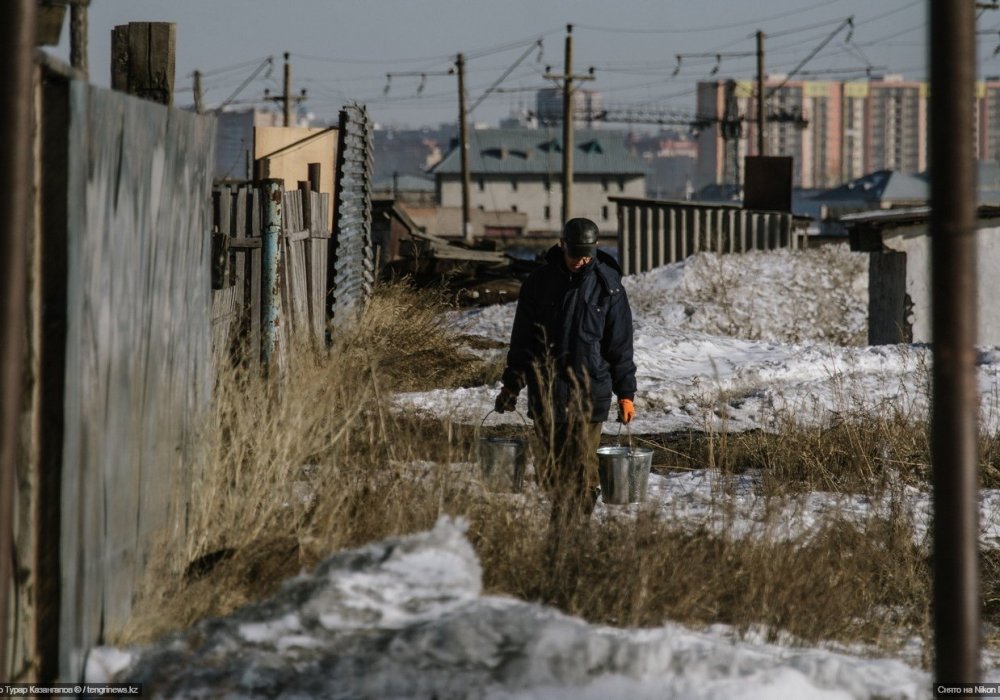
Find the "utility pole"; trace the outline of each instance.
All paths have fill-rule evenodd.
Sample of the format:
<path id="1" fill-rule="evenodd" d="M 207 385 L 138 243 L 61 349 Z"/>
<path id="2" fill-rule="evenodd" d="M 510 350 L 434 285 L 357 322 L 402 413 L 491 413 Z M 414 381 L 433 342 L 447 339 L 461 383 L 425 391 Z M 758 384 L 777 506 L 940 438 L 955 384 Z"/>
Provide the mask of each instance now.
<path id="1" fill-rule="evenodd" d="M 284 64 L 283 99 L 283 125 L 288 128 L 291 124 L 291 67 L 289 59 L 289 53 L 285 51 L 284 56 L 285 61 Z"/>
<path id="2" fill-rule="evenodd" d="M 726 81 L 724 88 L 724 110 L 722 119 L 719 126 L 722 135 L 724 152 L 723 157 L 723 184 L 730 184 L 739 191 L 740 183 L 739 142 L 743 134 L 743 124 L 739 113 L 736 95 L 737 83 L 731 79 Z"/>
<path id="3" fill-rule="evenodd" d="M 466 243 L 472 243 L 473 239 L 471 224 L 470 201 L 470 178 L 468 158 L 469 152 L 464 75 L 465 60 L 464 54 L 459 53 L 456 58 L 456 68 L 458 79 L 460 155 L 462 186 L 461 190 L 462 204 L 463 237 Z"/>
<path id="4" fill-rule="evenodd" d="M 554 75 L 547 71 L 544 77 L 555 80 L 563 80 L 563 155 L 562 192 L 563 196 L 562 211 L 562 219 L 564 223 L 571 218 L 572 208 L 572 200 L 574 115 L 572 99 L 574 90 L 573 85 L 574 80 L 594 80 L 593 69 L 587 75 L 574 75 L 572 71 L 573 44 L 572 39 L 573 24 L 567 24 L 567 35 L 565 40 L 564 75 Z"/>
<path id="5" fill-rule="evenodd" d="M 934 684 L 973 686 L 980 680 L 980 619 L 978 439 L 979 398 L 976 362 L 977 322 L 977 244 L 976 175 L 973 138 L 967 126 L 973 122 L 976 68 L 975 8 L 972 3 L 930 0 L 930 114 L 931 210 L 930 219 L 933 352 L 931 438 L 934 522 L 933 537 L 933 612 L 935 663 Z"/>
<path id="6" fill-rule="evenodd" d="M 298 104 L 305 100 L 307 96 L 307 91 L 303 88 L 299 95 L 293 98 L 291 94 L 291 65 L 289 60 L 290 54 L 285 51 L 284 56 L 285 61 L 284 68 L 283 95 L 279 96 L 271 96 L 269 90 L 265 90 L 265 100 L 282 103 L 283 111 L 283 124 L 286 128 L 292 125 L 291 112 L 292 102 Z"/>
<path id="7" fill-rule="evenodd" d="M 27 324 L 25 307 L 27 295 L 25 265 L 31 217 L 30 209 L 33 162 L 31 139 L 24 136 L 31 133 L 32 121 L 33 78 L 37 12 L 35 0 L 15 0 L 5 5 L 4 21 L 0 23 L 0 51 L 5 69 L 0 79 L 0 208 L 4 213 L 4 255 L 0 257 L 0 287 L 0 326 L 3 330 L 4 341 L 0 346 L 0 682 L 9 682 L 8 645 L 11 623 L 10 605 L 13 577 L 13 529 L 16 482 L 15 473 L 21 441 L 20 431 Z"/>
<path id="8" fill-rule="evenodd" d="M 201 71 L 195 70 L 193 73 L 193 94 L 195 110 L 197 114 L 203 114 L 203 96 L 201 79 L 202 75 Z"/>
<path id="9" fill-rule="evenodd" d="M 757 31 L 756 35 L 757 55 L 757 153 L 760 157 L 766 155 L 765 133 L 766 121 L 765 122 L 766 110 L 765 79 L 764 66 L 764 44 L 765 34 L 761 31 Z"/>

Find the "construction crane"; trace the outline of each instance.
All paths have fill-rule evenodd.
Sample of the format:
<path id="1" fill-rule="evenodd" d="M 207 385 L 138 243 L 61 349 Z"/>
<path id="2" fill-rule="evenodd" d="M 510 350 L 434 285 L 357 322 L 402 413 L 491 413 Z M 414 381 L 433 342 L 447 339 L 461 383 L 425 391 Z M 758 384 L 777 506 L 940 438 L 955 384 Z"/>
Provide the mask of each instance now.
<path id="1" fill-rule="evenodd" d="M 724 86 L 723 115 L 700 115 L 682 111 L 662 109 L 654 106 L 610 106 L 601 110 L 577 115 L 577 119 L 587 119 L 609 123 L 624 123 L 686 126 L 697 133 L 718 124 L 724 148 L 723 181 L 727 184 L 738 184 L 740 180 L 739 141 L 744 135 L 744 124 L 757 122 L 756 118 L 739 113 L 736 95 L 736 80 L 727 80 Z M 773 110 L 767 113 L 764 121 L 774 123 L 790 123 L 801 129 L 806 128 L 810 122 L 800 109 Z"/>
<path id="2" fill-rule="evenodd" d="M 607 123 L 647 124 L 685 126 L 697 133 L 718 125 L 723 144 L 724 155 L 722 180 L 725 184 L 738 185 L 740 181 L 739 141 L 744 135 L 745 123 L 757 123 L 757 118 L 739 113 L 737 98 L 737 81 L 729 80 L 724 83 L 723 115 L 701 115 L 683 111 L 666 109 L 653 105 L 632 105 L 610 106 L 597 110 L 590 109 L 578 110 L 574 113 L 575 120 L 584 122 L 601 121 Z M 766 114 L 765 121 L 771 123 L 790 123 L 801 129 L 807 128 L 809 122 L 807 117 L 799 108 L 771 110 Z M 551 115 L 552 121 L 561 121 L 561 115 Z"/>

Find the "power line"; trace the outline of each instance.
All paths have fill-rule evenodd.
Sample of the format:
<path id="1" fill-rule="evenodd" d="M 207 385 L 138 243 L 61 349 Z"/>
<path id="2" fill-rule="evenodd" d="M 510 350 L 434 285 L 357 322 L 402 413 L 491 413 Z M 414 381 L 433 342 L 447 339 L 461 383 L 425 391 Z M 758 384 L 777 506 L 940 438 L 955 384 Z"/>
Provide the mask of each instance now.
<path id="1" fill-rule="evenodd" d="M 256 78 L 265 67 L 268 69 L 268 75 L 270 75 L 270 71 L 273 65 L 273 56 L 268 56 L 227 98 L 213 111 L 220 112 L 231 103 L 254 78 Z"/>
<path id="2" fill-rule="evenodd" d="M 235 71 L 244 68 L 257 65 L 263 60 L 270 57 L 262 56 L 239 63 L 206 71 L 201 71 L 202 78 Z M 194 73 L 192 72 L 185 77 L 193 77 Z"/>
<path id="3" fill-rule="evenodd" d="M 857 45 L 865 47 L 879 45 L 884 46 L 884 42 L 889 39 L 904 35 L 917 30 L 926 28 L 929 24 L 925 21 L 923 23 L 879 37 L 862 42 L 857 42 Z"/>
<path id="4" fill-rule="evenodd" d="M 926 0 L 910 0 L 912 1 L 893 9 L 874 16 L 855 21 L 854 25 L 856 28 L 898 13 L 916 5 L 926 2 Z M 772 31 L 768 33 L 768 38 L 771 39 L 790 34 L 826 26 L 842 20 L 840 19 L 831 19 L 829 21 L 808 26 L 793 29 L 778 31 Z M 747 38 L 752 38 L 752 34 Z"/>
<path id="5" fill-rule="evenodd" d="M 517 68 L 523 60 L 529 56 L 536 48 L 539 50 L 539 59 L 541 58 L 542 40 L 538 39 L 534 44 L 530 46 L 492 85 L 469 107 L 469 113 L 473 112 L 478 105 L 494 90 Z"/>
<path id="6" fill-rule="evenodd" d="M 845 28 L 849 28 L 849 32 L 845 42 L 849 43 L 853 29 L 853 16 L 845 20 L 819 45 L 798 64 L 785 78 L 779 85 L 772 88 L 767 92 L 767 97 L 773 96 L 775 92 L 787 83 L 792 77 L 824 48 L 838 34 Z"/>
<path id="7" fill-rule="evenodd" d="M 413 57 L 405 57 L 393 59 L 364 59 L 324 56 L 313 54 L 294 53 L 290 55 L 303 59 L 328 63 L 351 65 L 402 65 L 422 62 L 426 63 L 437 62 L 452 62 L 455 52 L 432 55 Z M 540 39 L 560 31 L 562 29 L 551 29 L 533 35 L 529 38 L 511 41 L 477 50 L 465 52 L 466 60 L 473 59 L 501 53 L 525 46 L 536 42 Z"/>
<path id="8" fill-rule="evenodd" d="M 582 24 L 574 24 L 575 27 L 595 31 L 612 33 L 647 34 L 681 34 L 699 32 L 707 32 L 745 27 L 747 22 L 712 25 L 698 27 L 662 29 L 638 28 L 616 28 L 603 26 Z M 806 12 L 822 7 L 827 7 L 840 0 L 827 0 L 806 7 L 776 15 L 756 19 L 759 23 L 783 18 L 789 16 Z"/>

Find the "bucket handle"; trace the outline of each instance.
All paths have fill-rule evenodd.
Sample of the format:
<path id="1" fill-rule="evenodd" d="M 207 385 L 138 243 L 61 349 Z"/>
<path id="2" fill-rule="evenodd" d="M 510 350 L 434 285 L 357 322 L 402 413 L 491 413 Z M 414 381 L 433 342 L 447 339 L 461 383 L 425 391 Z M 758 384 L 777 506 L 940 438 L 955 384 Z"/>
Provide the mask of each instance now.
<path id="1" fill-rule="evenodd" d="M 495 409 L 491 409 L 486 415 L 481 422 L 480 429 L 484 427 L 486 421 L 490 415 L 496 412 Z M 522 420 L 525 426 L 529 426 L 527 419 L 517 410 L 515 408 L 513 412 L 517 414 Z"/>
<path id="2" fill-rule="evenodd" d="M 630 425 L 619 422 L 618 433 L 617 431 L 616 438 L 618 442 L 618 446 L 621 446 L 621 442 L 620 437 L 622 426 L 624 425 L 626 429 L 627 439 L 627 443 L 628 449 L 631 454 L 632 450 L 632 438 L 631 434 Z"/>

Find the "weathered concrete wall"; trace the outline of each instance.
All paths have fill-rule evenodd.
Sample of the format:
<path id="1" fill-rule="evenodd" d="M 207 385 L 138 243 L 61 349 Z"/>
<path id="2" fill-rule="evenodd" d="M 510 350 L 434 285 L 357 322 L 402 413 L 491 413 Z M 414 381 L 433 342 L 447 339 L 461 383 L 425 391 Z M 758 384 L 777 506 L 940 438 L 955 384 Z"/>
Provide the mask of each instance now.
<path id="1" fill-rule="evenodd" d="M 482 208 L 487 211 L 516 211 L 526 213 L 528 217 L 527 230 L 532 231 L 561 231 L 562 188 L 559 173 L 553 173 L 550 179 L 518 177 L 516 187 L 512 178 L 472 176 L 470 184 L 470 205 L 472 209 Z M 645 197 L 645 178 L 633 176 L 599 178 L 581 176 L 574 179 L 573 196 L 573 216 L 592 219 L 603 232 L 610 234 L 617 231 L 617 208 L 608 200 L 608 196 Z M 461 180 L 446 179 L 442 183 L 442 206 L 461 206 Z"/>
<path id="2" fill-rule="evenodd" d="M 884 246 L 890 250 L 906 253 L 906 294 L 912 304 L 912 342 L 927 343 L 932 340 L 931 313 L 930 237 L 927 224 L 921 224 L 901 227 L 883 235 Z M 1000 345 L 1000 305 L 997 301 L 997 286 L 1000 282 L 1000 226 L 992 225 L 979 228 L 976 235 L 978 256 L 978 345 Z M 889 278 L 880 280 L 873 277 L 870 281 L 870 295 L 882 294 L 881 285 L 893 284 Z M 888 318 L 885 323 L 894 322 Z"/>

